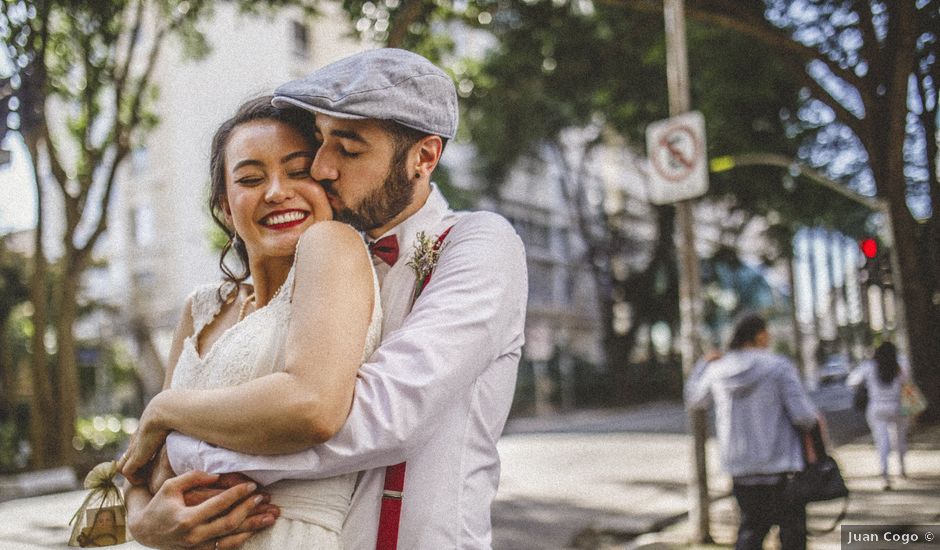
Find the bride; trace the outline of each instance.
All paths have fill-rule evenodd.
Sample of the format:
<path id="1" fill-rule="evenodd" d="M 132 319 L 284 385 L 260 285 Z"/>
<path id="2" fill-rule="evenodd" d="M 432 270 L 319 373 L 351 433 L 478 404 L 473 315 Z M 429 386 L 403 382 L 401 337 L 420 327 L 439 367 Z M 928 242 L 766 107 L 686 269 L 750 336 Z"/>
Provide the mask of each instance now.
<path id="1" fill-rule="evenodd" d="M 269 96 L 248 101 L 218 129 L 212 141 L 210 205 L 214 219 L 233 236 L 220 260 L 225 282 L 196 289 L 187 301 L 174 338 L 163 391 L 151 401 L 141 418 L 141 429 L 128 450 L 124 472 L 134 484 L 144 483 L 141 467 L 170 430 L 179 431 L 212 444 L 254 454 L 278 454 L 298 451 L 330 438 L 342 426 L 351 405 L 357 368 L 379 344 L 381 312 L 377 281 L 363 238 L 350 226 L 334 221 L 326 195 L 309 174 L 316 150 L 314 120 L 308 112 L 273 108 Z M 318 480 L 284 480 L 264 488 L 281 512 L 272 527 L 253 535 L 242 548 L 340 548 L 339 534 L 348 509 L 356 474 Z M 134 532 L 134 517 L 146 504 L 150 493 L 138 486 L 127 493 L 131 531 L 146 545 L 147 534 Z M 235 411 L 225 406 L 219 388 L 250 394 L 252 406 Z M 171 475 L 164 454 L 156 460 L 151 488 Z M 234 249 L 246 270 L 238 276 L 223 263 L 228 249 Z M 265 426 L 264 442 L 252 435 Z M 226 543 L 239 542 L 249 535 L 245 532 Z M 173 464 L 179 474 L 186 466 Z"/>

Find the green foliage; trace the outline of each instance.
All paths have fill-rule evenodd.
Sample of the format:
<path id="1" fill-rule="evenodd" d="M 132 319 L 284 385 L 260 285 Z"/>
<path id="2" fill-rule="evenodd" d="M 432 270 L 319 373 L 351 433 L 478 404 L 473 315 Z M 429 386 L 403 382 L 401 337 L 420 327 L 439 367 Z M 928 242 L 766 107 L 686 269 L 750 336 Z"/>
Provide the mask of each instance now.
<path id="1" fill-rule="evenodd" d="M 202 57 L 210 50 L 199 24 L 211 15 L 215 0 L 3 0 L 0 4 L 0 40 L 10 61 L 7 74 L 0 75 L 0 107 L 15 107 L 15 114 L 0 122 L 7 128 L 19 131 L 39 170 L 40 160 L 49 168 L 36 181 L 46 180 L 59 189 L 40 202 L 46 215 L 63 216 L 62 255 L 56 262 L 63 283 L 52 287 L 49 302 L 56 307 L 49 320 L 53 320 L 59 352 L 48 380 L 42 380 L 35 401 L 46 410 L 32 412 L 46 421 L 48 441 L 33 448 L 46 449 L 37 460 L 45 465 L 67 462 L 67 443 L 73 439 L 78 399 L 79 376 L 72 324 L 80 313 L 76 307 L 82 273 L 92 265 L 92 253 L 108 226 L 109 209 L 116 185 L 118 170 L 133 148 L 158 122 L 153 109 L 157 91 L 151 80 L 165 40 L 175 37 L 189 56 Z M 239 0 L 234 4 L 245 10 L 258 14 L 284 6 L 300 6 L 310 13 L 314 12 L 314 0 L 270 0 L 258 2 Z M 37 255 L 37 277 L 43 277 L 45 260 Z M 34 350 L 36 362 L 45 364 L 44 350 Z"/>
<path id="2" fill-rule="evenodd" d="M 26 459 L 20 445 L 21 438 L 14 420 L 0 421 L 0 472 L 4 473 L 22 470 L 26 464 Z"/>
<path id="3" fill-rule="evenodd" d="M 479 202 L 479 193 L 456 186 L 452 182 L 450 174 L 446 166 L 439 166 L 434 173 L 434 181 L 450 205 L 455 210 L 466 210 L 471 209 Z"/>
<path id="4" fill-rule="evenodd" d="M 136 418 L 114 414 L 78 418 L 76 429 L 76 435 L 72 445 L 79 451 L 89 448 L 99 451 L 104 449 L 114 451 L 136 431 L 138 422 Z"/>
<path id="5" fill-rule="evenodd" d="M 566 129 L 596 125 L 605 126 L 636 141 L 642 134 L 645 120 L 660 118 L 666 110 L 664 73 L 657 57 L 647 54 L 661 39 L 658 20 L 652 17 L 625 17 L 623 10 L 602 6 L 593 14 L 573 14 L 570 7 L 549 2 L 513 2 L 496 14 L 491 29 L 498 42 L 480 64 L 465 63 L 466 71 L 456 76 L 473 81 L 472 92 L 464 99 L 465 117 L 471 138 L 480 153 L 483 177 L 488 181 L 499 182 L 507 171 L 522 157 L 537 155 L 540 144 L 557 138 Z"/>
<path id="6" fill-rule="evenodd" d="M 602 144 L 623 143 L 634 149 L 643 150 L 646 125 L 668 116 L 663 19 L 660 11 L 633 10 L 624 3 L 575 3 L 522 0 L 412 3 L 387 11 L 363 0 L 343 2 L 364 33 L 425 54 L 449 66 L 461 95 L 462 123 L 458 139 L 474 143 L 478 174 L 491 194 L 498 194 L 508 172 L 527 162 L 556 162 L 567 153 L 589 159 Z M 795 74 L 788 53 L 744 35 L 689 18 L 687 35 L 693 108 L 704 112 L 709 157 L 759 152 L 799 159 L 802 144 L 815 138 L 819 128 L 801 114 L 814 107 L 805 89 L 805 75 Z M 676 269 L 671 208 L 652 209 L 658 232 L 657 243 L 638 242 L 625 217 L 589 205 L 584 188 L 598 175 L 582 172 L 584 165 L 561 161 L 571 210 L 589 250 L 582 262 L 591 266 L 602 298 L 602 311 L 615 300 L 630 303 L 634 328 L 664 320 L 674 327 L 678 316 Z M 766 235 L 778 245 L 767 253 L 767 262 L 789 257 L 792 235 L 799 226 L 827 225 L 854 236 L 865 227 L 869 211 L 832 192 L 773 167 L 748 167 L 712 175 L 709 195 L 727 208 L 765 217 L 772 223 Z M 623 281 L 612 276 L 611 264 L 653 247 L 646 269 L 631 271 Z M 611 363 L 627 362 L 634 332 L 623 335 L 607 334 L 606 342 Z M 486 46 L 481 50 L 455 48 L 454 38 L 470 36 Z M 737 306 L 763 305 L 764 289 L 755 289 L 756 296 L 737 296 Z M 763 19 L 763 6 L 746 4 L 738 15 Z M 577 143 L 564 135 L 572 129 L 587 129 L 595 135 Z M 734 254 L 715 262 L 740 272 L 740 262 Z M 389 32 L 374 32 L 385 22 Z M 711 317 L 724 315 L 716 309 Z"/>
<path id="7" fill-rule="evenodd" d="M 208 237 L 212 250 L 221 251 L 230 239 L 230 235 L 228 234 L 221 228 L 215 224 L 210 224 L 208 231 Z"/>
<path id="8" fill-rule="evenodd" d="M 0 237 L 0 327 L 3 327 L 15 307 L 28 299 L 28 286 L 27 275 L 24 268 L 26 260 L 23 256 L 8 249 L 4 238 Z"/>

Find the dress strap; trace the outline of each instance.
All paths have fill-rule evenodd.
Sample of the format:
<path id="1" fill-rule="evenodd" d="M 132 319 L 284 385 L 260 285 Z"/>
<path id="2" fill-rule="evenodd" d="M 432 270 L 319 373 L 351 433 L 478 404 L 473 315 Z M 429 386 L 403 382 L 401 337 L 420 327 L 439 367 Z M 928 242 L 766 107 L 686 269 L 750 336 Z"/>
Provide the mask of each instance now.
<path id="1" fill-rule="evenodd" d="M 233 283 L 227 281 L 220 284 L 208 284 L 197 288 L 190 296 L 192 307 L 191 311 L 194 327 L 193 337 L 198 338 L 202 330 L 213 321 L 220 312 L 225 301 L 229 300 L 237 290 L 237 286 Z"/>

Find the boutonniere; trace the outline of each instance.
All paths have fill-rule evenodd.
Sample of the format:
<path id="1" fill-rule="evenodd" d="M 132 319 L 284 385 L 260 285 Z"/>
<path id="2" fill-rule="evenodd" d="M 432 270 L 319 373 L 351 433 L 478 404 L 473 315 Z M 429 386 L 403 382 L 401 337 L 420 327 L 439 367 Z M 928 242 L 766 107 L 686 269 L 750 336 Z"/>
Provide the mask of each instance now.
<path id="1" fill-rule="evenodd" d="M 445 244 L 440 236 L 429 237 L 426 233 L 422 231 L 417 234 L 414 246 L 414 252 L 410 260 L 407 265 L 413 269 L 415 276 L 415 285 L 411 302 L 412 306 L 429 281 L 431 274 L 437 263 Z"/>

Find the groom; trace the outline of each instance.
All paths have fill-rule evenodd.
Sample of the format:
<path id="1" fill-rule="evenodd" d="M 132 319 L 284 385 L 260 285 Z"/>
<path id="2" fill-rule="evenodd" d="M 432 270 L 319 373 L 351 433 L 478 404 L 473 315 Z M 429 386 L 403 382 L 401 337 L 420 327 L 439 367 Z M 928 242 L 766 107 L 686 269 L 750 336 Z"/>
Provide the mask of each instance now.
<path id="1" fill-rule="evenodd" d="M 457 97 L 451 78 L 424 58 L 401 49 L 379 49 L 351 56 L 275 90 L 275 106 L 297 106 L 315 113 L 319 148 L 311 168 L 312 176 L 326 191 L 336 217 L 366 233 L 381 286 L 383 337 L 381 346 L 359 372 L 351 411 L 342 430 L 331 441 L 294 455 L 253 456 L 208 446 L 174 433 L 174 447 L 199 448 L 195 464 L 176 464 L 177 469 L 246 473 L 265 484 L 287 478 L 318 478 L 362 471 L 342 534 L 346 549 L 375 549 L 385 499 L 391 510 L 400 505 L 400 519 L 380 536 L 402 549 L 489 548 L 491 544 L 490 507 L 498 486 L 499 462 L 496 446 L 512 401 L 523 336 L 527 290 L 525 258 L 521 242 L 507 221 L 492 212 L 454 213 L 431 179 L 447 140 L 456 135 Z M 205 509 L 225 510 L 225 503 L 211 499 L 196 507 L 187 507 L 168 490 L 160 490 L 148 505 L 155 513 L 141 513 L 133 532 L 149 534 L 148 542 L 163 547 L 230 547 L 259 525 L 255 522 L 232 528 L 241 519 L 232 512 L 208 522 Z M 411 308 L 416 276 L 410 264 L 421 233 L 433 239 L 446 234 L 440 256 L 429 283 Z M 386 483 L 386 467 L 406 461 L 403 489 Z M 184 484 L 177 477 L 167 483 L 177 491 L 207 483 L 211 478 L 190 473 Z"/>

